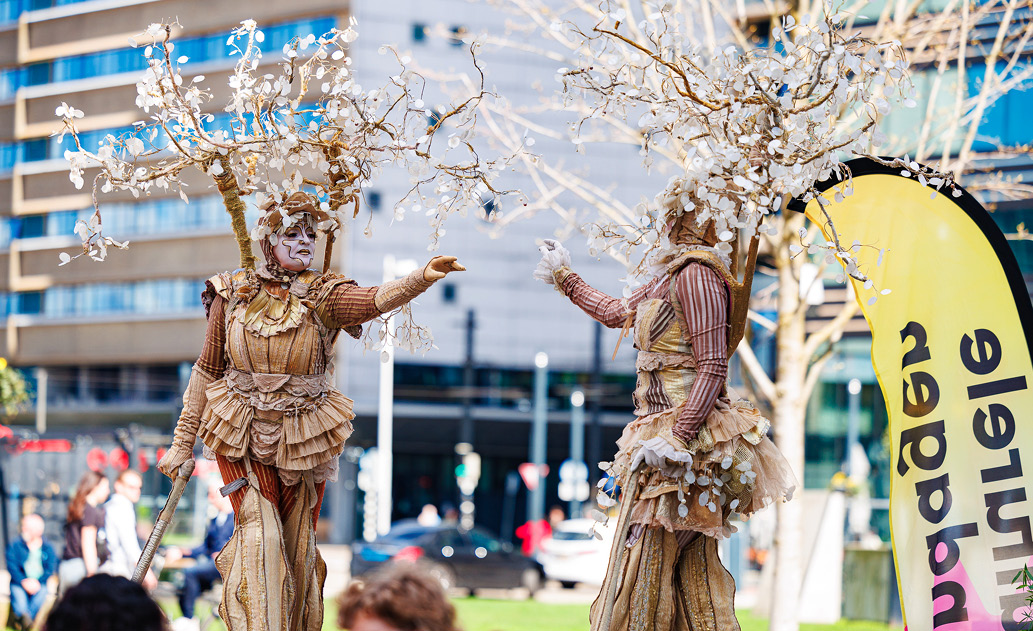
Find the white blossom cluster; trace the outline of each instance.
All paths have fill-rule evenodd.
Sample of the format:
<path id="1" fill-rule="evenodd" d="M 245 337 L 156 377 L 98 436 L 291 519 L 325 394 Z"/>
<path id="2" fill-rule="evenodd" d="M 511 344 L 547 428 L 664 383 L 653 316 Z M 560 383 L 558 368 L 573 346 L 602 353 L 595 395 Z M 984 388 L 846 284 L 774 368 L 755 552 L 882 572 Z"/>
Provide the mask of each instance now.
<path id="1" fill-rule="evenodd" d="M 621 249 L 632 276 L 647 274 L 651 254 L 667 249 L 665 218 L 695 209 L 699 223 L 714 219 L 721 252 L 729 253 L 734 239 L 772 230 L 761 223 L 766 215 L 778 211 L 785 197 L 828 203 L 814 185 L 833 176 L 846 180 L 842 194 L 850 194 L 849 175 L 839 156 L 845 154 L 869 155 L 884 139 L 876 123 L 896 105 L 914 106 L 907 63 L 897 42 L 877 42 L 841 30 L 846 14 L 826 14 L 807 25 L 785 16 L 780 28 L 772 29 L 770 48 L 743 50 L 731 45 L 710 50 L 695 43 L 691 22 L 668 0 L 642 0 L 633 15 L 629 4 L 603 0 L 599 5 L 601 19 L 591 30 L 568 22 L 552 24 L 552 30 L 581 41 L 577 66 L 557 70 L 567 101 L 588 106 L 573 126 L 575 147 L 583 152 L 584 140 L 604 117 L 624 120 L 641 131 L 641 156 L 648 169 L 657 153 L 681 169 L 655 199 L 635 207 L 636 224 L 610 223 L 589 228 L 589 250 Z M 848 263 L 854 259 L 835 234 L 828 247 Z"/>
<path id="2" fill-rule="evenodd" d="M 227 44 L 239 59 L 229 79 L 230 99 L 218 118 L 206 104 L 213 98 L 203 76 L 183 77 L 179 67 L 190 59 L 176 55 L 171 24 L 154 23 L 131 43 L 142 47 L 150 65 L 137 85 L 137 104 L 148 117 L 134 124 L 134 130 L 119 137 L 109 134 L 98 147 L 82 147 L 74 121 L 83 113 L 64 104 L 56 112 L 75 141 L 76 151 L 66 151 L 71 181 L 81 189 L 89 171 L 99 169 L 94 178 L 94 206 L 97 191 L 127 190 L 137 197 L 159 191 L 178 190 L 184 201 L 188 200 L 181 172 L 192 166 L 217 179 L 232 175 L 240 195 L 253 194 L 260 208 L 303 188 L 317 193 L 331 219 L 322 229 L 333 230 L 340 226 L 348 209 L 356 217 L 365 187 L 389 165 L 408 170 L 411 187 L 395 205 L 396 219 L 408 211 L 430 216 L 430 250 L 435 250 L 444 220 L 451 214 L 481 207 L 482 196 L 503 194 L 492 183 L 512 157 L 484 160 L 471 146 L 479 102 L 488 95 L 481 84 L 460 100 L 433 112 L 420 99 L 425 79 L 413 69 L 411 58 L 386 45 L 379 52 L 395 57 L 399 71 L 381 86 L 369 88 L 356 83 L 347 49 L 358 36 L 354 27 L 294 39 L 282 49 L 282 61 L 266 62 L 259 46 L 265 37 L 254 20 L 246 20 L 228 37 Z M 83 239 L 83 252 L 102 260 L 99 206 L 95 224 Z M 269 238 L 268 229 L 256 228 L 254 239 Z M 479 69 L 471 48 L 472 64 Z"/>

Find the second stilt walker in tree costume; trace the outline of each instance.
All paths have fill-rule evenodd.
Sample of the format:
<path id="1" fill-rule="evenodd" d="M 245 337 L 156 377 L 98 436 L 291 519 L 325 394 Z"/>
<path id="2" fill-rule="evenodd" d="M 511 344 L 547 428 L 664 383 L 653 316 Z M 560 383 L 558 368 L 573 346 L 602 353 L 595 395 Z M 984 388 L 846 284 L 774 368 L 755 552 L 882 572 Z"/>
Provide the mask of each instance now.
<path id="1" fill-rule="evenodd" d="M 616 186 L 588 187 L 582 174 L 569 189 L 574 202 L 556 202 L 567 183 L 543 167 L 556 186 L 543 187 L 550 205 L 561 204 L 570 221 L 566 227 L 586 234 L 591 254 L 607 252 L 627 265 L 628 286 L 620 299 L 596 291 L 571 270 L 570 254 L 555 241 L 546 241 L 536 277 L 552 285 L 597 321 L 630 333 L 638 350 L 634 417 L 625 428 L 609 470 L 622 494 L 599 498 L 606 506 L 621 502 L 616 535 L 603 587 L 591 610 L 591 631 L 736 631 L 733 579 L 717 558 L 717 540 L 730 534 L 734 517 L 746 518 L 769 504 L 790 498 L 797 482 L 790 464 L 768 436 L 769 421 L 726 386 L 728 360 L 743 337 L 760 234 L 768 235 L 771 244 L 801 256 L 822 254 L 875 294 L 854 256 L 860 241 L 848 247 L 830 219 L 823 227 L 828 240 L 812 235 L 782 207 L 785 200 L 817 201 L 822 208 L 850 193 L 849 170 L 839 159 L 845 151 L 868 156 L 882 140 L 877 121 L 897 103 L 908 106 L 913 89 L 899 43 L 871 41 L 851 28 L 849 15 L 813 11 L 810 16 L 788 16 L 772 32 L 772 47 L 744 50 L 721 40 L 701 42 L 688 4 L 673 2 L 638 7 L 601 0 L 586 22 L 556 20 L 554 30 L 573 40 L 576 57 L 559 74 L 564 110 L 572 112 L 577 151 L 594 141 L 610 143 L 624 139 L 639 146 L 645 168 L 669 169 L 674 175 L 652 203 L 626 204 Z M 815 184 L 837 175 L 842 185 L 826 198 Z M 783 532 L 777 540 L 790 563 L 797 548 Z M 802 467 L 802 445 L 789 438 L 785 447 Z M 749 241 L 743 273 L 738 272 L 739 244 Z M 586 219 L 581 203 L 598 213 Z M 781 415 L 779 423 L 803 423 Z"/>
<path id="2" fill-rule="evenodd" d="M 260 242 L 265 261 L 257 270 L 242 270 L 212 276 L 203 295 L 208 321 L 204 345 L 190 378 L 172 446 L 157 467 L 171 477 L 193 454 L 196 435 L 204 442 L 206 455 L 216 460 L 233 504 L 236 522 L 233 537 L 215 561 L 225 583 L 220 613 L 231 629 L 321 629 L 322 590 L 327 568 L 315 546 L 315 528 L 326 482 L 337 479 L 339 457 L 352 430 L 352 402 L 333 386 L 334 343 L 341 329 L 358 338 L 361 324 L 402 307 L 448 273 L 465 269 L 453 257 L 439 256 L 404 278 L 375 287 L 361 287 L 344 276 L 310 270 L 319 225 L 328 219 L 313 196 L 296 192 L 281 204 L 269 204 L 261 220 L 270 234 Z"/>
<path id="3" fill-rule="evenodd" d="M 670 247 L 653 255 L 653 278 L 625 299 L 613 298 L 591 287 L 571 269 L 570 253 L 556 241 L 546 239 L 536 277 L 549 283 L 601 324 L 630 334 L 638 351 L 634 419 L 626 426 L 608 472 L 622 490 L 617 531 L 604 584 L 591 610 L 591 631 L 739 629 L 734 610 L 735 583 L 718 558 L 717 541 L 732 533 L 731 517 L 746 518 L 774 501 L 790 499 L 797 483 L 791 469 L 767 435 L 770 424 L 749 402 L 739 398 L 726 384 L 728 359 L 743 336 L 756 248 L 754 240 L 743 282 L 738 280 L 729 257 L 718 249 L 713 221 L 697 222 L 697 212 L 683 212 L 675 201 L 687 187 L 672 192 L 665 217 Z M 616 504 L 618 497 L 603 496 L 603 503 Z"/>

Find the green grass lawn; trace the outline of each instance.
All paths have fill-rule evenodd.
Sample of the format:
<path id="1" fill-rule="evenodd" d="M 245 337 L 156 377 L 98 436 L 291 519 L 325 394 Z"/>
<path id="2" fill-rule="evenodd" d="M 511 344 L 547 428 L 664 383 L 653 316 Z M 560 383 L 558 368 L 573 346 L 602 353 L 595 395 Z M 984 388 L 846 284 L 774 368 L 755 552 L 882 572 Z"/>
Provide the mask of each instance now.
<path id="1" fill-rule="evenodd" d="M 540 603 L 533 601 L 510 601 L 464 598 L 454 600 L 459 616 L 460 626 L 467 631 L 588 631 L 588 604 L 569 605 Z M 801 631 L 888 631 L 888 626 L 877 622 L 845 621 L 835 625 L 823 625 L 801 624 Z M 738 615 L 742 631 L 766 631 L 768 627 L 767 620 L 752 616 L 748 611 L 741 611 Z M 324 624 L 324 630 L 336 628 Z"/>
<path id="2" fill-rule="evenodd" d="M 461 628 L 465 631 L 588 631 L 588 604 L 550 604 L 529 600 L 497 600 L 469 597 L 452 599 L 456 607 Z M 843 621 L 835 625 L 801 624 L 800 631 L 888 631 L 889 627 L 882 623 L 866 621 Z M 749 611 L 739 611 L 738 616 L 742 631 L 767 631 L 768 625 L 767 620 L 753 616 Z M 339 631 L 336 622 L 337 610 L 333 599 L 326 599 L 323 631 Z M 178 606 L 174 603 L 162 603 L 171 618 L 179 614 Z M 208 631 L 224 631 L 222 625 L 213 625 Z M 198 605 L 198 615 L 204 615 L 203 604 Z"/>

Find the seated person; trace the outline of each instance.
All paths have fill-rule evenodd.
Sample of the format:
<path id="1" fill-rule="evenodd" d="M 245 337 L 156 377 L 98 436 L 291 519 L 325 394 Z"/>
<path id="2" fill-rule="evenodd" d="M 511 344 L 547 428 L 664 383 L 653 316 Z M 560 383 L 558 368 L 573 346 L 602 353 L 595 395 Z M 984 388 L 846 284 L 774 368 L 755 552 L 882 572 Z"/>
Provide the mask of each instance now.
<path id="1" fill-rule="evenodd" d="M 6 556 L 8 570 L 10 574 L 10 589 L 13 624 L 25 629 L 31 628 L 34 620 L 45 602 L 47 595 L 47 581 L 57 570 L 58 560 L 56 552 L 52 546 L 43 539 L 44 529 L 44 520 L 37 514 L 27 514 L 22 518 L 20 526 L 21 536 L 8 545 Z"/>
<path id="2" fill-rule="evenodd" d="M 204 591 L 211 588 L 212 584 L 220 579 L 220 575 L 214 563 L 216 557 L 231 537 L 234 527 L 234 518 L 230 499 L 222 496 L 217 482 L 210 482 L 208 490 L 209 505 L 215 508 L 218 513 L 209 521 L 203 542 L 195 548 L 169 548 L 165 554 L 166 567 L 184 557 L 197 559 L 197 563 L 183 571 L 183 586 L 179 593 L 179 603 L 184 617 L 176 620 L 173 626 L 176 630 L 198 629 L 198 623 L 194 618 L 194 604 L 199 595 Z"/>

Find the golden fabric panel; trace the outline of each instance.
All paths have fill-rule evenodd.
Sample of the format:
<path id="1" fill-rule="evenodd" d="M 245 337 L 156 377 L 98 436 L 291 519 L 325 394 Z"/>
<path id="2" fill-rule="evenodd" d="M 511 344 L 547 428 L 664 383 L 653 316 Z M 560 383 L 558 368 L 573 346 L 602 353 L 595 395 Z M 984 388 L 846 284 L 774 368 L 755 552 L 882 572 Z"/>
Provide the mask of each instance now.
<path id="1" fill-rule="evenodd" d="M 288 604 L 294 601 L 295 591 L 286 550 L 283 541 L 281 521 L 275 507 L 258 492 L 259 484 L 254 474 L 249 472 L 250 481 L 239 509 L 235 514 L 235 528 L 231 538 L 216 559 L 216 566 L 223 579 L 223 597 L 219 607 L 220 615 L 228 627 L 237 631 L 290 631 Z"/>
<path id="2" fill-rule="evenodd" d="M 631 548 L 612 552 L 621 556 L 618 572 L 610 573 L 590 611 L 591 631 L 740 631 L 734 610 L 735 583 L 730 574 L 720 563 L 716 538 L 698 536 L 683 547 L 679 545 L 675 534 L 658 528 L 649 528 Z M 615 580 L 620 580 L 612 603 L 607 606 L 605 596 Z"/>

